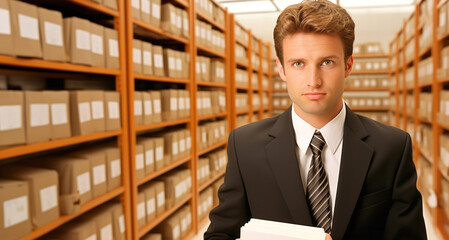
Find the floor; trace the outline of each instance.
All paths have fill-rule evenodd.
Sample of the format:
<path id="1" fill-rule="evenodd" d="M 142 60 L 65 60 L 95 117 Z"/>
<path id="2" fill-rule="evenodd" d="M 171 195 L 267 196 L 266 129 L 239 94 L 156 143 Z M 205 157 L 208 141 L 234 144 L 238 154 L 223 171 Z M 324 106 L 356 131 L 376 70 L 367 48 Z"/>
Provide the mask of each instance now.
<path id="1" fill-rule="evenodd" d="M 436 230 L 433 224 L 432 220 L 428 211 L 426 207 L 424 207 L 424 215 L 426 226 L 428 238 L 428 240 L 441 240 L 443 239 Z M 191 240 L 201 240 L 203 239 L 203 235 L 207 228 L 209 224 L 210 223 L 205 224 L 207 225 L 201 226 L 201 228 L 198 235 L 197 235 Z"/>

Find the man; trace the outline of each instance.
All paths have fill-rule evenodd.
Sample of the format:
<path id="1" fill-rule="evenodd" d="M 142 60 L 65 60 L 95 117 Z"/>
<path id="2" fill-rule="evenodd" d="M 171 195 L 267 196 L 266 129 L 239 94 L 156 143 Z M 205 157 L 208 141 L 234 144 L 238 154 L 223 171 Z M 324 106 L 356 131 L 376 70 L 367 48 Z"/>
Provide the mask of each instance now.
<path id="1" fill-rule="evenodd" d="M 287 82 L 289 96 L 293 102 L 292 107 L 279 116 L 244 126 L 231 132 L 228 147 L 228 164 L 224 182 L 219 191 L 220 205 L 210 213 L 211 224 L 205 235 L 206 240 L 239 238 L 241 226 L 253 218 L 322 227 L 334 240 L 347 239 L 367 240 L 427 239 L 422 214 L 422 202 L 420 193 L 416 190 L 416 172 L 412 159 L 411 139 L 409 134 L 353 113 L 343 102 L 344 79 L 350 74 L 353 63 L 352 50 L 354 39 L 354 22 L 343 8 L 324 0 L 312 1 L 308 0 L 286 8 L 279 17 L 274 32 L 274 39 L 277 56 L 277 68 L 282 79 Z"/>

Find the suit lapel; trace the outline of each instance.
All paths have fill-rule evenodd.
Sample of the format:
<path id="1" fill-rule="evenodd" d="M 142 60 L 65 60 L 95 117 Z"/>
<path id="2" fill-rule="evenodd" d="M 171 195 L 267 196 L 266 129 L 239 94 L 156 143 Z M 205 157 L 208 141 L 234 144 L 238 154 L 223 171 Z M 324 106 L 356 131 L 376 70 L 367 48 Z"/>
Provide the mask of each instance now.
<path id="1" fill-rule="evenodd" d="M 359 197 L 369 165 L 371 161 L 373 153 L 373 149 L 362 140 L 369 135 L 357 116 L 347 107 L 347 113 L 344 128 L 343 144 L 337 192 L 332 229 L 332 235 L 333 239 L 342 239 L 343 237 Z"/>
<path id="2" fill-rule="evenodd" d="M 272 169 L 284 199 L 296 224 L 312 225 L 312 221 L 305 196 L 300 175 L 299 167 L 296 155 L 294 130 L 293 128 L 291 114 L 291 107 L 282 114 L 269 132 L 269 136 L 274 139 L 270 143 L 266 145 L 265 150 L 268 157 L 268 161 Z"/>

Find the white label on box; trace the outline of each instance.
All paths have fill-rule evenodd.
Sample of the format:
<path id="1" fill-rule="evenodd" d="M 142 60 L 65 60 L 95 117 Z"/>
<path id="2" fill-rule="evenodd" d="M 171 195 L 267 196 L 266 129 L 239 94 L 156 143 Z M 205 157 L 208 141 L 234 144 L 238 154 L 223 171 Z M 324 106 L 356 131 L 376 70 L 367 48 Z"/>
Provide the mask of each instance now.
<path id="1" fill-rule="evenodd" d="M 165 205 L 165 192 L 161 191 L 163 192 L 159 192 L 157 195 L 157 203 L 158 207 L 160 207 L 164 205 Z"/>
<path id="2" fill-rule="evenodd" d="M 153 164 L 154 162 L 154 150 L 152 149 L 145 152 L 145 165 L 148 165 L 146 166 Z"/>
<path id="3" fill-rule="evenodd" d="M 204 62 L 202 62 L 201 65 L 201 69 L 203 74 L 206 74 L 207 72 L 207 64 Z"/>
<path id="4" fill-rule="evenodd" d="M 57 24 L 45 21 L 44 24 L 45 40 L 48 45 L 61 46 L 63 46 L 62 30 L 62 26 Z"/>
<path id="5" fill-rule="evenodd" d="M 113 240 L 112 227 L 112 226 L 113 225 L 109 224 L 107 225 L 102 228 L 101 227 L 100 235 L 101 233 L 100 239 L 103 240 Z"/>
<path id="6" fill-rule="evenodd" d="M 76 48 L 82 50 L 90 50 L 91 48 L 90 37 L 90 33 L 86 31 L 80 29 L 76 29 Z"/>
<path id="7" fill-rule="evenodd" d="M 224 126 L 220 126 L 220 132 L 223 137 L 225 134 L 225 127 Z"/>
<path id="8" fill-rule="evenodd" d="M 172 145 L 172 155 L 177 155 L 178 153 L 178 142 L 173 142 Z"/>
<path id="9" fill-rule="evenodd" d="M 177 103 L 177 101 L 178 103 L 177 98 L 173 97 L 171 98 L 170 99 L 170 111 L 177 111 L 178 108 Z"/>
<path id="10" fill-rule="evenodd" d="M 119 218 L 119 226 L 120 230 L 119 228 L 120 233 L 124 233 L 125 231 L 125 226 L 124 215 L 121 215 Z"/>
<path id="11" fill-rule="evenodd" d="M 163 160 L 163 147 L 157 147 L 156 150 L 156 161 L 158 162 Z"/>
<path id="12" fill-rule="evenodd" d="M 163 58 L 161 54 L 154 54 L 154 63 L 156 68 L 162 68 L 163 66 Z"/>
<path id="13" fill-rule="evenodd" d="M 93 101 L 91 102 L 92 106 L 92 118 L 95 119 L 103 119 L 104 117 L 104 110 L 103 101 Z"/>
<path id="14" fill-rule="evenodd" d="M 445 103 L 445 115 L 449 115 L 449 101 L 445 101 L 446 105 Z"/>
<path id="15" fill-rule="evenodd" d="M 90 103 L 88 102 L 78 103 L 79 118 L 81 124 L 82 123 L 92 120 L 91 115 Z"/>
<path id="16" fill-rule="evenodd" d="M 137 213 L 138 217 L 137 215 L 138 220 L 139 220 L 145 217 L 145 212 L 146 214 L 145 207 L 145 202 L 142 202 L 138 204 L 137 209 Z"/>
<path id="17" fill-rule="evenodd" d="M 153 3 L 152 6 L 152 14 L 154 18 L 159 19 L 160 19 L 160 13 L 161 15 L 160 6 L 161 5 Z"/>
<path id="18" fill-rule="evenodd" d="M 174 11 L 171 11 L 170 14 L 170 19 L 171 25 L 176 26 L 176 15 Z"/>
<path id="19" fill-rule="evenodd" d="M 201 73 L 201 63 L 200 62 L 196 62 L 196 73 L 199 74 Z"/>
<path id="20" fill-rule="evenodd" d="M 143 62 L 145 66 L 152 66 L 152 57 L 151 52 L 147 51 L 143 51 Z"/>
<path id="21" fill-rule="evenodd" d="M 181 139 L 179 143 L 180 151 L 183 152 L 186 150 L 186 140 L 185 139 Z"/>
<path id="22" fill-rule="evenodd" d="M 0 34 L 10 35 L 11 34 L 11 30 L 10 15 L 9 10 L 0 8 Z"/>
<path id="23" fill-rule="evenodd" d="M 109 53 L 111 57 L 119 57 L 118 42 L 116 39 L 109 39 Z"/>
<path id="24" fill-rule="evenodd" d="M 185 102 L 185 98 L 181 97 L 182 98 L 178 98 L 179 102 L 179 110 L 184 110 L 186 109 Z"/>
<path id="25" fill-rule="evenodd" d="M 192 222 L 192 217 L 190 211 L 187 216 L 189 226 Z"/>
<path id="26" fill-rule="evenodd" d="M 200 27 L 200 30 L 201 38 L 206 40 L 206 29 L 204 27 Z"/>
<path id="27" fill-rule="evenodd" d="M 184 31 L 187 31 L 187 33 L 189 29 L 188 18 L 184 18 L 183 21 L 183 25 Z"/>
<path id="28" fill-rule="evenodd" d="M 141 64 L 142 59 L 140 58 L 142 58 L 141 54 L 141 50 L 139 49 L 133 48 L 133 62 L 137 64 Z"/>
<path id="29" fill-rule="evenodd" d="M 202 132 L 202 142 L 207 142 L 207 133 L 206 132 Z"/>
<path id="30" fill-rule="evenodd" d="M 144 115 L 148 116 L 151 115 L 152 115 L 152 102 L 149 100 L 145 100 L 144 103 Z"/>
<path id="31" fill-rule="evenodd" d="M 203 107 L 203 102 L 201 98 L 198 98 L 197 101 L 197 109 L 202 109 Z"/>
<path id="32" fill-rule="evenodd" d="M 141 4 L 142 10 L 141 8 L 142 12 L 143 12 L 149 15 L 150 13 L 150 1 L 148 0 L 141 0 Z"/>
<path id="33" fill-rule="evenodd" d="M 154 198 L 153 198 L 149 200 L 148 199 L 146 208 L 147 210 L 147 215 L 150 215 L 154 213 L 155 211 L 156 206 L 154 205 L 156 205 L 155 200 Z"/>
<path id="34" fill-rule="evenodd" d="M 96 234 L 94 234 L 90 236 L 85 239 L 86 240 L 97 240 L 97 238 Z"/>
<path id="35" fill-rule="evenodd" d="M 18 105 L 11 105 L 9 106 L 0 106 L 0 131 L 4 131 L 9 130 L 18 129 L 22 127 L 22 106 Z"/>
<path id="36" fill-rule="evenodd" d="M 134 115 L 137 116 L 141 116 L 142 114 L 142 101 L 138 100 L 135 100 L 134 103 Z"/>
<path id="37" fill-rule="evenodd" d="M 56 185 L 52 185 L 52 186 L 47 187 L 40 190 L 41 212 L 45 212 L 58 206 L 58 194 Z"/>
<path id="38" fill-rule="evenodd" d="M 182 19 L 180 15 L 177 15 L 176 18 L 176 27 L 178 28 L 182 28 Z"/>
<path id="39" fill-rule="evenodd" d="M 51 115 L 52 125 L 59 125 L 68 123 L 67 115 L 67 104 L 61 103 L 59 104 L 51 104 Z"/>
<path id="40" fill-rule="evenodd" d="M 106 167 L 104 163 L 93 168 L 93 179 L 94 185 L 97 185 L 105 182 L 106 180 Z"/>
<path id="41" fill-rule="evenodd" d="M 155 99 L 154 101 L 153 99 L 154 113 L 157 114 L 161 113 L 161 100 L 159 99 Z"/>
<path id="42" fill-rule="evenodd" d="M 133 8 L 141 10 L 140 9 L 140 0 L 132 0 L 132 2 L 131 3 Z"/>
<path id="43" fill-rule="evenodd" d="M 89 172 L 86 172 L 77 176 L 77 185 L 79 194 L 81 195 L 91 190 L 90 176 Z"/>
<path id="44" fill-rule="evenodd" d="M 91 34 L 91 40 L 92 48 L 92 52 L 99 55 L 103 55 L 103 38 L 100 36 L 95 34 Z"/>
<path id="45" fill-rule="evenodd" d="M 185 218 L 184 217 L 181 221 L 181 231 L 184 232 L 187 230 L 187 219 Z"/>
<path id="46" fill-rule="evenodd" d="M 136 154 L 135 159 L 136 157 L 136 169 L 139 170 L 144 168 L 144 154 L 142 153 L 140 154 Z"/>
<path id="47" fill-rule="evenodd" d="M 191 137 L 189 137 L 191 136 L 187 137 L 187 149 L 191 149 Z"/>
<path id="48" fill-rule="evenodd" d="M 175 59 L 173 57 L 169 57 L 168 60 L 168 65 L 170 66 L 168 66 L 170 70 L 175 70 L 176 66 L 175 67 L 176 62 L 175 64 Z"/>
<path id="49" fill-rule="evenodd" d="M 43 126 L 51 124 L 50 123 L 49 114 L 49 104 L 30 104 L 30 114 L 31 118 L 30 121 L 30 126 L 33 127 Z"/>
<path id="50" fill-rule="evenodd" d="M 181 58 L 176 58 L 176 70 L 181 71 L 182 71 L 182 62 Z"/>
<path id="51" fill-rule="evenodd" d="M 185 106 L 186 104 L 186 109 L 190 109 L 190 97 L 185 97 L 185 101 L 186 103 Z"/>
<path id="52" fill-rule="evenodd" d="M 120 159 L 116 159 L 116 160 L 111 161 L 110 165 L 111 167 L 111 177 L 113 178 L 117 177 L 121 175 L 121 170 L 120 161 L 121 163 Z"/>
<path id="53" fill-rule="evenodd" d="M 118 102 L 116 102 L 110 101 L 112 102 L 108 102 L 109 118 L 112 119 L 119 119 L 119 106 Z"/>
<path id="54" fill-rule="evenodd" d="M 219 96 L 219 105 L 221 106 L 225 106 L 226 104 L 226 100 L 225 96 Z"/>
<path id="55" fill-rule="evenodd" d="M 18 14 L 20 33 L 21 38 L 26 38 L 34 40 L 39 40 L 39 31 L 38 20 L 35 18 L 26 15 L 20 14 Z"/>
<path id="56" fill-rule="evenodd" d="M 175 226 L 172 231 L 173 237 L 173 239 L 177 239 L 180 238 L 180 229 L 179 224 Z"/>
<path id="57" fill-rule="evenodd" d="M 219 129 L 215 128 L 214 130 L 215 138 L 219 138 L 220 134 L 219 133 Z"/>

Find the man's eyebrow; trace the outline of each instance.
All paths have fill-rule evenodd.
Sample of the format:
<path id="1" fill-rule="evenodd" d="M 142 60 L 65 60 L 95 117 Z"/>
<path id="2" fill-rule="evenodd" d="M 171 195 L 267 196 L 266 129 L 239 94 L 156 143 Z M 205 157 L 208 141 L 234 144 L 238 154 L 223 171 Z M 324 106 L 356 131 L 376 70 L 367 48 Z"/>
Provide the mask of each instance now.
<path id="1" fill-rule="evenodd" d="M 340 59 L 338 56 L 334 55 L 331 55 L 327 56 L 320 58 L 320 60 L 329 59 L 338 59 L 336 60 Z"/>
<path id="2" fill-rule="evenodd" d="M 341 58 L 336 55 L 330 55 L 328 56 L 320 57 L 319 60 L 322 61 L 326 59 L 331 59 L 338 60 Z M 297 62 L 305 62 L 307 61 L 303 58 L 291 58 L 287 60 L 288 63 Z"/>

